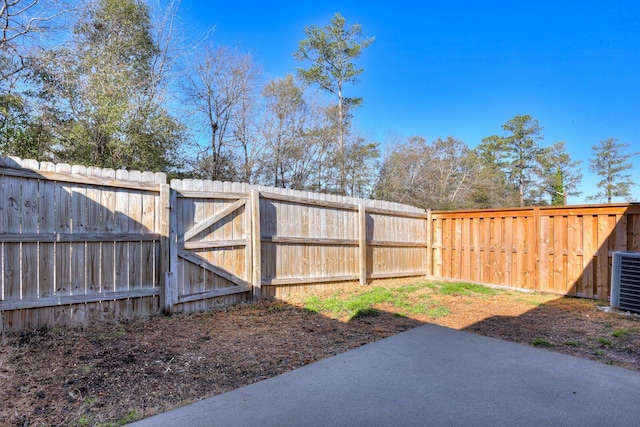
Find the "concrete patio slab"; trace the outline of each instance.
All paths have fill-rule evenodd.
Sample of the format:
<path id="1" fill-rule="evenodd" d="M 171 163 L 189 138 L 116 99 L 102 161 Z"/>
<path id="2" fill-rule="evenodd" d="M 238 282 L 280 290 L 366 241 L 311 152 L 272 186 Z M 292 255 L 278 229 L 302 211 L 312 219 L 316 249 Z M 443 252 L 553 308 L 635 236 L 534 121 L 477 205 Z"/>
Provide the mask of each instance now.
<path id="1" fill-rule="evenodd" d="M 137 422 L 133 426 L 244 426 L 569 426 L 640 426 L 640 373 L 539 349 L 432 325 L 425 325 L 261 382 L 257 383 Z"/>

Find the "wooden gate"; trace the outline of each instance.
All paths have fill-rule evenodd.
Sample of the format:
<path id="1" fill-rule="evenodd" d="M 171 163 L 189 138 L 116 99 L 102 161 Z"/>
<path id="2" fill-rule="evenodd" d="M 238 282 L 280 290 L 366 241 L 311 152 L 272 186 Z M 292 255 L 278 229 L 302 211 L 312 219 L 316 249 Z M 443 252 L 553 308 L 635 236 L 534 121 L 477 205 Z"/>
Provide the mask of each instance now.
<path id="1" fill-rule="evenodd" d="M 167 278 L 167 295 L 165 295 L 165 311 L 202 311 L 214 306 L 228 305 L 250 298 L 252 290 L 252 221 L 251 194 L 247 185 L 241 184 L 228 184 L 231 188 L 215 188 L 219 183 L 195 180 L 183 180 L 172 182 L 171 199 L 170 271 Z"/>

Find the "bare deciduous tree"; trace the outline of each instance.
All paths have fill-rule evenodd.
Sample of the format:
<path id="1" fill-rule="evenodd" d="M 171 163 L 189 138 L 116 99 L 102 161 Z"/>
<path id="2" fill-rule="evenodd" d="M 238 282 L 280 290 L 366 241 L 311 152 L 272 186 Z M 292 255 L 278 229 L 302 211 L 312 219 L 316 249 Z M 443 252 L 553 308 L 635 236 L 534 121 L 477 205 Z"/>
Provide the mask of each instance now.
<path id="1" fill-rule="evenodd" d="M 208 132 L 209 144 L 206 158 L 203 160 L 207 169 L 206 177 L 213 179 L 233 179 L 229 170 L 229 161 L 234 155 L 233 150 L 239 144 L 248 144 L 249 141 L 245 132 L 247 128 L 245 121 L 249 116 L 242 117 L 244 107 L 245 113 L 257 73 L 252 57 L 237 50 L 224 47 L 212 48 L 206 46 L 201 58 L 194 66 L 194 73 L 189 79 L 187 88 L 189 99 Z"/>
<path id="2" fill-rule="evenodd" d="M 55 29 L 54 24 L 58 18 L 75 9 L 74 5 L 66 1 L 46 0 L 0 0 L 0 82 L 5 84 L 28 66 L 29 58 L 33 49 L 42 45 L 36 38 Z"/>
<path id="3" fill-rule="evenodd" d="M 475 152 L 471 150 L 461 141 L 452 137 L 437 140 L 430 144 L 422 137 L 412 137 L 408 141 L 398 144 L 394 150 L 386 156 L 375 191 L 376 198 L 414 205 L 422 208 L 443 210 L 476 207 L 482 202 L 477 201 L 479 191 L 485 183 L 483 165 Z"/>

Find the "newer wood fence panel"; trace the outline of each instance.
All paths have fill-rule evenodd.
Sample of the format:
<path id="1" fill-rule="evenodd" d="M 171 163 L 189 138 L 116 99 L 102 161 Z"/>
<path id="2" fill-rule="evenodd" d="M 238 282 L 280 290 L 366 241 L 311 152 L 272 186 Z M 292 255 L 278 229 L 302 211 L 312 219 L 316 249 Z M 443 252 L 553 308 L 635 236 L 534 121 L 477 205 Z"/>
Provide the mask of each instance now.
<path id="1" fill-rule="evenodd" d="M 430 216 L 430 264 L 429 275 L 566 295 L 604 299 L 609 298 L 611 271 L 611 252 L 621 250 L 640 251 L 640 205 L 634 204 L 519 208 L 514 209 L 447 212 L 432 212 Z"/>

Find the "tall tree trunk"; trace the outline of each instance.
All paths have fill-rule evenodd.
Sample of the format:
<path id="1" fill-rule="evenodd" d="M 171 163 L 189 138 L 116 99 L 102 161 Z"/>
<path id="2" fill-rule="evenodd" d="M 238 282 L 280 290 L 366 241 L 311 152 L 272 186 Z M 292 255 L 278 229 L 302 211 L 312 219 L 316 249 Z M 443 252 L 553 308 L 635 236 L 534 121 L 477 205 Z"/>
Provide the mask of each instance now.
<path id="1" fill-rule="evenodd" d="M 340 172 L 339 191 L 341 195 L 346 195 L 346 183 L 345 162 L 344 139 L 344 119 L 342 89 L 339 83 L 338 100 L 338 108 L 339 130 L 339 162 Z"/>

